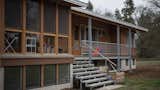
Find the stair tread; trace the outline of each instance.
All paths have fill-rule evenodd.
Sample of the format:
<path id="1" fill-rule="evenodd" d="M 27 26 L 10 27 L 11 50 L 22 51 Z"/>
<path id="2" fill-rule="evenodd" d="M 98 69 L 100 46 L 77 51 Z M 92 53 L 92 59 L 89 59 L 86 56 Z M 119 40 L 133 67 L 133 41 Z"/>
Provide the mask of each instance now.
<path id="1" fill-rule="evenodd" d="M 79 68 L 84 67 L 90 67 L 95 65 L 93 64 L 84 64 L 80 65 L 73 65 L 73 68 L 78 68 L 81 67 Z"/>
<path id="2" fill-rule="evenodd" d="M 79 79 L 83 79 L 94 78 L 104 76 L 108 75 L 105 73 L 100 73 L 102 74 L 97 74 L 85 76 L 76 77 Z"/>
<path id="3" fill-rule="evenodd" d="M 112 80 L 108 80 L 108 81 L 99 82 L 91 84 L 88 84 L 87 87 L 95 87 L 100 86 L 106 84 L 110 84 L 114 82 Z"/>
<path id="4" fill-rule="evenodd" d="M 107 80 L 109 78 L 107 77 L 101 77 L 99 78 L 92 79 L 81 81 L 84 83 L 89 83 L 98 81 Z"/>
<path id="5" fill-rule="evenodd" d="M 95 71 L 91 71 L 83 72 L 73 73 L 73 75 L 80 75 L 78 76 L 89 74 L 100 73 L 102 71 L 97 70 Z"/>
<path id="6" fill-rule="evenodd" d="M 97 67 L 90 67 L 88 68 L 83 68 L 73 69 L 73 72 L 83 71 L 94 70 L 100 69 Z"/>

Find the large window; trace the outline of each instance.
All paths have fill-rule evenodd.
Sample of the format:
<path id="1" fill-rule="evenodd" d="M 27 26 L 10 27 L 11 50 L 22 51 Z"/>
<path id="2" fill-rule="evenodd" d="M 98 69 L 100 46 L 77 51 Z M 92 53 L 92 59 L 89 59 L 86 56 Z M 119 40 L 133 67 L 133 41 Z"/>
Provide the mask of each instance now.
<path id="1" fill-rule="evenodd" d="M 17 32 L 5 32 L 5 47 L 4 51 L 7 53 L 14 53 L 22 51 L 21 50 L 21 44 L 20 46 L 21 42 L 20 44 L 21 38 L 21 34 Z"/>
<path id="2" fill-rule="evenodd" d="M 22 90 L 22 74 L 21 67 L 5 67 L 5 71 L 4 76 L 5 76 L 4 81 L 4 86 L 5 84 L 4 89 L 5 90 Z"/>
<path id="3" fill-rule="evenodd" d="M 66 35 L 68 34 L 69 30 L 68 31 L 69 23 L 69 9 L 66 7 L 64 7 L 60 6 L 59 9 L 59 34 Z"/>
<path id="4" fill-rule="evenodd" d="M 22 0 L 5 0 L 5 26 L 8 27 L 14 28 L 21 29 L 22 25 Z"/>
<path id="5" fill-rule="evenodd" d="M 50 36 L 44 36 L 44 43 L 43 47 L 44 49 L 44 53 L 54 53 L 54 52 L 55 48 L 54 50 L 55 46 L 55 44 L 54 46 L 55 42 L 54 37 Z"/>
<path id="6" fill-rule="evenodd" d="M 40 31 L 40 0 L 26 0 L 27 2 L 27 24 L 26 27 L 27 25 L 27 30 L 34 31 Z"/>
<path id="7" fill-rule="evenodd" d="M 47 85 L 55 85 L 56 83 L 56 65 L 45 65 L 44 70 L 44 83 L 45 87 Z"/>
<path id="8" fill-rule="evenodd" d="M 39 35 L 31 34 L 27 34 L 26 37 L 26 46 L 27 52 L 34 53 L 39 53 L 40 51 L 40 39 L 39 41 L 40 36 Z"/>
<path id="9" fill-rule="evenodd" d="M 41 76 L 41 72 L 40 74 L 41 71 L 40 66 L 36 65 L 38 66 L 26 66 L 26 88 L 31 88 L 40 87 L 40 83 L 41 79 L 40 80 Z"/>
<path id="10" fill-rule="evenodd" d="M 69 83 L 70 81 L 70 65 L 68 64 L 60 64 L 59 67 L 59 84 Z"/>
<path id="11" fill-rule="evenodd" d="M 59 37 L 58 41 L 59 40 L 58 44 L 59 48 L 59 53 L 68 53 L 68 38 L 60 37 Z"/>
<path id="12" fill-rule="evenodd" d="M 51 3 L 47 0 L 43 0 L 45 1 L 44 10 L 44 31 L 48 33 L 55 33 L 55 27 L 56 23 L 55 25 L 56 17 L 56 13 L 55 4 Z"/>

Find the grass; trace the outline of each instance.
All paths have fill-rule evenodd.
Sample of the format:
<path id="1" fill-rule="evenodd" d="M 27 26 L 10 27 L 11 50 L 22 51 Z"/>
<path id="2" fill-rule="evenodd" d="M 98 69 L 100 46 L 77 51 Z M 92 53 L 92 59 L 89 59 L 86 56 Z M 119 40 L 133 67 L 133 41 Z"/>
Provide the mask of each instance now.
<path id="1" fill-rule="evenodd" d="M 118 89 L 116 90 L 160 90 L 160 58 L 158 62 L 158 60 L 154 61 L 144 61 L 146 60 L 138 61 L 137 64 L 137 69 L 135 70 L 132 71 L 134 72 L 130 72 L 126 73 L 125 86 L 125 87 Z"/>

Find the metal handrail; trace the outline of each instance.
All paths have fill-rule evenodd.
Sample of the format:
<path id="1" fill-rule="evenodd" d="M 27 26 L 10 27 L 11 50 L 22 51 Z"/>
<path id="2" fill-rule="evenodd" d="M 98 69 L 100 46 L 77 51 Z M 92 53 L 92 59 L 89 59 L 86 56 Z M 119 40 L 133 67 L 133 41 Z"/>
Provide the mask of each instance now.
<path id="1" fill-rule="evenodd" d="M 114 67 L 118 66 L 107 57 L 103 55 L 103 54 L 98 51 L 97 52 L 98 54 L 110 63 L 111 66 L 114 71 L 117 72 L 116 68 Z M 86 46 L 93 51 L 96 50 L 91 47 L 86 43 L 85 42 L 85 46 L 81 45 L 81 47 L 85 47 Z M 86 39 L 85 41 L 87 41 Z M 92 41 L 91 40 L 91 42 L 92 42 Z M 94 42 L 94 41 L 93 40 L 93 42 Z"/>

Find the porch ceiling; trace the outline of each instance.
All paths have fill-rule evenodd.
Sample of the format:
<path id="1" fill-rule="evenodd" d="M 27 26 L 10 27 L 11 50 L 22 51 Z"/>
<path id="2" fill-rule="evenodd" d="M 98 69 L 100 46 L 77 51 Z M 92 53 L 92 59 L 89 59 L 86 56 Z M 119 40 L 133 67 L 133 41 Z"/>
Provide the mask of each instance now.
<path id="1" fill-rule="evenodd" d="M 111 18 L 101 15 L 99 15 L 91 11 L 86 10 L 81 8 L 73 7 L 71 7 L 71 10 L 82 14 L 86 14 L 86 15 L 94 17 L 99 18 L 103 20 L 108 21 L 112 23 L 117 24 L 128 27 L 128 28 L 132 28 L 139 31 L 147 32 L 149 30 L 143 27 L 139 26 L 133 24 L 118 20 Z"/>

